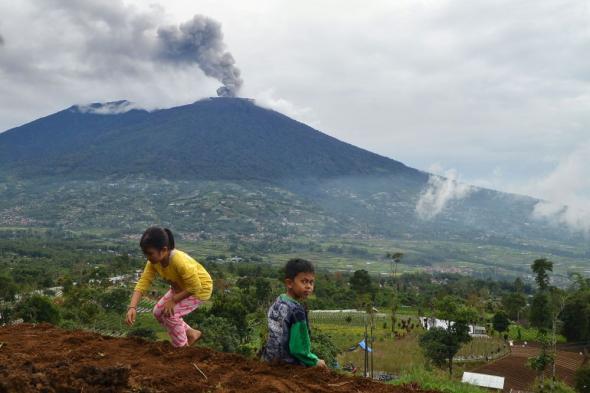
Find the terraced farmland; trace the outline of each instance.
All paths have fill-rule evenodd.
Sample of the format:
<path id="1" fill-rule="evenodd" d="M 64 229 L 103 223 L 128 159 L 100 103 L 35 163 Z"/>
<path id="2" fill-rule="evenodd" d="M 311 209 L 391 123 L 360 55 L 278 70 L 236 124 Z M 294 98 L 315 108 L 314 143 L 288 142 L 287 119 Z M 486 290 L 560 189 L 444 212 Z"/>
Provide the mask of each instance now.
<path id="1" fill-rule="evenodd" d="M 536 376 L 535 372 L 527 366 L 527 362 L 528 358 L 538 355 L 539 350 L 538 346 L 514 346 L 509 355 L 495 362 L 483 366 L 477 369 L 475 372 L 505 377 L 505 391 L 516 390 L 528 390 L 533 382 Z M 572 386 L 575 372 L 582 364 L 583 356 L 574 351 L 558 351 L 556 361 L 556 374 L 558 378 Z M 550 376 L 550 372 L 546 372 L 546 376 Z"/>

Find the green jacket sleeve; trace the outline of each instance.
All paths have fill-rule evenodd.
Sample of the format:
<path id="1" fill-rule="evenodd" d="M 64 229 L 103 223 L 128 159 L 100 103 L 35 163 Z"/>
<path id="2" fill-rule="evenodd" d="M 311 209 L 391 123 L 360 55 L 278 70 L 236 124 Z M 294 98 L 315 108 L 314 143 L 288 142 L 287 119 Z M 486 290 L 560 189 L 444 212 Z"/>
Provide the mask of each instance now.
<path id="1" fill-rule="evenodd" d="M 292 356 L 297 359 L 306 366 L 315 366 L 318 360 L 317 356 L 311 352 L 311 345 L 309 333 L 307 325 L 305 321 L 297 321 L 290 326 L 289 350 Z"/>

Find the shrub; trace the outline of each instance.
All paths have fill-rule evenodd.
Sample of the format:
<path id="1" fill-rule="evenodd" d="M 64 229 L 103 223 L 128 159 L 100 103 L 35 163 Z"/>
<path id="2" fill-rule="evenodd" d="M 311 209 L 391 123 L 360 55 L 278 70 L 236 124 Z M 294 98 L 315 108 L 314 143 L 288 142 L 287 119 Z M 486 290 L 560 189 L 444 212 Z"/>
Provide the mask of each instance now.
<path id="1" fill-rule="evenodd" d="M 575 384 L 576 390 L 580 393 L 590 393 L 590 366 L 586 366 L 577 370 L 575 377 Z"/>
<path id="2" fill-rule="evenodd" d="M 338 348 L 333 342 L 328 334 L 322 332 L 316 329 L 312 333 L 311 342 L 311 346 L 312 352 L 316 354 L 319 358 L 324 360 L 328 366 L 335 367 L 337 363 L 336 356 L 341 352 Z"/>
<path id="3" fill-rule="evenodd" d="M 242 353 L 248 352 L 246 348 L 240 348 L 240 335 L 236 326 L 231 323 L 227 318 L 209 315 L 199 324 L 199 329 L 203 332 L 203 337 L 200 342 L 205 346 L 219 351 L 228 352 L 238 352 L 240 349 Z"/>
<path id="4" fill-rule="evenodd" d="M 41 322 L 47 322 L 53 324 L 58 324 L 61 319 L 58 308 L 54 305 L 48 297 L 37 295 L 35 295 L 23 300 L 15 306 L 15 315 L 21 318 L 26 322 L 36 323 Z"/>

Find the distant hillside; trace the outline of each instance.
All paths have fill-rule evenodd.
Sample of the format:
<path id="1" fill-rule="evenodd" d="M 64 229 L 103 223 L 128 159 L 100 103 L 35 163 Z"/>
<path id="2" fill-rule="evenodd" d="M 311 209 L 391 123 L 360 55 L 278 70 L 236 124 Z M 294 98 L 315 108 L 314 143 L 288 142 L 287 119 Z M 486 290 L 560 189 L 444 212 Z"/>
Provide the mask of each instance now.
<path id="1" fill-rule="evenodd" d="M 473 272 L 494 264 L 508 264 L 511 271 L 528 272 L 532 258 L 540 255 L 561 258 L 555 269 L 562 271 L 585 270 L 590 249 L 581 235 L 531 217 L 537 199 L 476 188 L 461 198 L 448 200 L 442 210 L 430 219 L 421 219 L 416 212 L 417 203 L 429 183 L 429 174 L 338 140 L 274 111 L 258 107 L 252 100 L 233 98 L 213 98 L 183 106 L 149 112 L 135 109 L 126 101 L 72 107 L 0 134 L 0 227 L 38 226 L 121 236 L 135 235 L 150 224 L 166 224 L 183 233 L 187 239 L 216 239 L 236 250 L 246 246 L 258 253 L 289 249 L 276 243 L 296 241 L 311 250 L 315 247 L 311 242 L 350 241 L 358 257 L 378 259 L 388 249 L 404 244 L 408 262 L 420 265 L 463 266 Z M 373 250 L 358 249 L 370 243 Z"/>
<path id="2" fill-rule="evenodd" d="M 145 175 L 156 178 L 177 179 L 195 179 L 268 180 L 302 178 L 325 178 L 352 175 L 403 174 L 425 181 L 427 176 L 398 162 L 361 149 L 333 138 L 274 111 L 256 106 L 251 100 L 234 98 L 213 98 L 178 107 L 154 111 L 132 110 L 121 113 L 115 113 L 129 105 L 124 101 L 94 105 L 84 108 L 75 106 L 0 134 L 0 168 L 22 178 L 58 175 L 76 179 L 101 178 L 107 176 Z M 101 114 L 108 110 L 115 114 Z"/>

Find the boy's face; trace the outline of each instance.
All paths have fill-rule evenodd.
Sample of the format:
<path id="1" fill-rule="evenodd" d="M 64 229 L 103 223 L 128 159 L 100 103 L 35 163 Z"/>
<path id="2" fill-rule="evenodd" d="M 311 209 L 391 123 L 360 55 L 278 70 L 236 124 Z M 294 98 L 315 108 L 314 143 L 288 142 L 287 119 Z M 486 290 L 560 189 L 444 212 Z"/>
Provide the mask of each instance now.
<path id="1" fill-rule="evenodd" d="M 315 279 L 315 274 L 302 272 L 297 274 L 294 279 L 285 279 L 289 295 L 298 300 L 305 300 L 312 293 L 314 289 Z"/>

